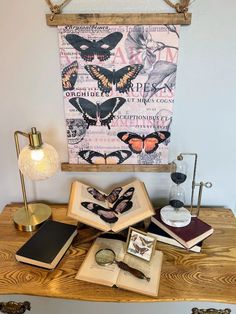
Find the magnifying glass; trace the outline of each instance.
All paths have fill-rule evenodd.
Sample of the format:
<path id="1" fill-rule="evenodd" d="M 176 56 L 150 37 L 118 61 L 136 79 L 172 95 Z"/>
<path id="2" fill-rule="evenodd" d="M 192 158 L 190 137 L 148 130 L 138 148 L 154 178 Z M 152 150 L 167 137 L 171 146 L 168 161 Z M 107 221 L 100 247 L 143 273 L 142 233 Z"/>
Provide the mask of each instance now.
<path id="1" fill-rule="evenodd" d="M 145 279 L 150 282 L 150 278 L 146 276 L 145 275 L 144 273 L 136 269 L 131 267 L 127 264 L 121 261 L 117 261 L 116 258 L 115 252 L 113 250 L 106 248 L 104 249 L 102 249 L 96 252 L 95 256 L 95 260 L 98 265 L 102 266 L 106 266 L 116 263 L 119 268 L 130 273 L 134 276 L 140 279 Z"/>

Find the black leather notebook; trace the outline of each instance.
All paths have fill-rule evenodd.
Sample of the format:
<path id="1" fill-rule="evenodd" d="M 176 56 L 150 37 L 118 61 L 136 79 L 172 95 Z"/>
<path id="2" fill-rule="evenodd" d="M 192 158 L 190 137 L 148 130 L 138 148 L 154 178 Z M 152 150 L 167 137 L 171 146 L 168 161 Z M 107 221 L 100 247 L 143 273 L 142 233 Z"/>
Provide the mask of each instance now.
<path id="1" fill-rule="evenodd" d="M 44 223 L 36 233 L 16 252 L 16 258 L 18 261 L 27 263 L 46 268 L 51 269 L 55 268 L 55 267 L 63 256 L 70 245 L 73 239 L 77 233 L 77 228 L 76 226 L 59 222 L 50 220 L 49 220 Z"/>

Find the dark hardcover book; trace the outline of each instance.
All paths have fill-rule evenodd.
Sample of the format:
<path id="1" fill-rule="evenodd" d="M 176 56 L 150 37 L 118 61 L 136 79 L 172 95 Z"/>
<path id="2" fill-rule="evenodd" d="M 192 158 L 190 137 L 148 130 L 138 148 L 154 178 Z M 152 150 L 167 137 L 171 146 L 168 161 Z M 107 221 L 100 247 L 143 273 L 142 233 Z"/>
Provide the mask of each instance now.
<path id="1" fill-rule="evenodd" d="M 184 249 L 186 249 L 186 247 L 185 247 L 173 238 L 167 233 L 162 229 L 152 222 L 151 223 L 148 228 L 147 231 L 148 234 L 156 238 L 157 241 L 168 244 Z M 201 241 L 201 242 L 195 245 L 191 248 L 190 247 L 189 251 L 196 252 L 200 252 L 202 247 L 203 241 Z"/>
<path id="2" fill-rule="evenodd" d="M 44 223 L 36 233 L 16 252 L 16 259 L 21 262 L 23 262 L 41 267 L 51 269 L 55 268 L 58 263 L 63 256 L 70 245 L 73 239 L 77 233 L 77 228 L 76 226 L 59 222 L 50 220 L 49 220 Z"/>
<path id="3" fill-rule="evenodd" d="M 211 226 L 204 222 L 200 219 L 196 217 L 192 217 L 190 224 L 184 227 L 173 227 L 168 225 L 163 222 L 160 216 L 160 210 L 157 210 L 155 216 L 151 217 L 151 221 L 167 233 L 181 244 L 188 249 L 189 249 L 212 234 L 214 230 Z"/>

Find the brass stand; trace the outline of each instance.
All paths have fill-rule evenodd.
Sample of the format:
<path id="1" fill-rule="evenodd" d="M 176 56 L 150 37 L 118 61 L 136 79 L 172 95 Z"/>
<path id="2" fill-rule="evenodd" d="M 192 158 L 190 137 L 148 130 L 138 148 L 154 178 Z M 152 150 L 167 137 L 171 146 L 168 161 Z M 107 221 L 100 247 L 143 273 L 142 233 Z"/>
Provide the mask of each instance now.
<path id="1" fill-rule="evenodd" d="M 21 171 L 19 170 L 20 177 L 23 197 L 24 203 L 24 207 L 23 207 L 16 211 L 13 218 L 15 226 L 18 230 L 31 232 L 35 230 L 45 221 L 51 217 L 51 209 L 48 205 L 40 203 L 32 204 L 27 204 L 27 198 L 25 186 L 24 177 Z M 14 134 L 15 144 L 16 148 L 17 158 L 19 158 L 20 150 L 18 135 L 22 135 L 28 138 L 32 148 L 40 148 L 42 144 L 41 133 L 37 132 L 35 128 L 32 128 L 32 133 L 25 133 L 17 130 Z"/>
<path id="2" fill-rule="evenodd" d="M 202 193 L 203 187 L 210 188 L 212 187 L 212 183 L 211 182 L 207 182 L 205 183 L 201 181 L 200 183 L 196 183 L 196 177 L 197 163 L 198 155 L 195 153 L 180 153 L 177 157 L 178 160 L 183 160 L 183 156 L 185 155 L 190 156 L 194 156 L 194 164 L 193 173 L 192 184 L 191 201 L 190 210 L 192 217 L 194 216 L 198 217 L 199 215 L 201 205 Z M 198 199 L 197 204 L 197 209 L 196 214 L 193 214 L 193 207 L 194 195 L 195 187 L 199 187 Z"/>

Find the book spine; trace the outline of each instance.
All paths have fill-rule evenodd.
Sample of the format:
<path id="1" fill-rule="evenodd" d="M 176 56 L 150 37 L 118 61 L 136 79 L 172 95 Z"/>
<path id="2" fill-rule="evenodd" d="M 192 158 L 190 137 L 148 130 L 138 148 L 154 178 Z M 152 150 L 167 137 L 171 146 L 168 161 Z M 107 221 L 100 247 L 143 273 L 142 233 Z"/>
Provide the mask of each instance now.
<path id="1" fill-rule="evenodd" d="M 184 246 L 174 239 L 167 237 L 166 237 L 156 234 L 148 232 L 148 234 L 156 238 L 157 241 L 160 242 L 175 246 L 186 250 L 198 253 L 201 251 L 201 247 L 197 245 L 196 245 L 190 249 L 188 249 Z"/>

